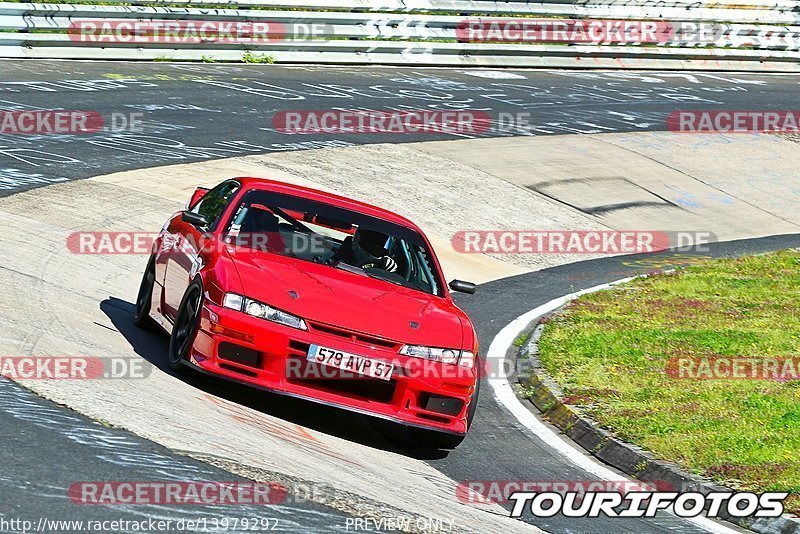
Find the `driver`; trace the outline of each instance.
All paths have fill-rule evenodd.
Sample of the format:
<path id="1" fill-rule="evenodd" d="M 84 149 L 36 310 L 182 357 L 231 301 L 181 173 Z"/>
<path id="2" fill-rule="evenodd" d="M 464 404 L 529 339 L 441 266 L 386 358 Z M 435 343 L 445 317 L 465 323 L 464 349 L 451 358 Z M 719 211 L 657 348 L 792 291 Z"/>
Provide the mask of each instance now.
<path id="1" fill-rule="evenodd" d="M 391 272 L 396 272 L 398 267 L 395 261 L 388 255 L 389 251 L 386 247 L 389 241 L 389 236 L 377 231 L 359 228 L 355 232 L 349 245 L 345 242 L 336 254 L 337 258 L 345 263 L 364 269 L 376 268 Z"/>

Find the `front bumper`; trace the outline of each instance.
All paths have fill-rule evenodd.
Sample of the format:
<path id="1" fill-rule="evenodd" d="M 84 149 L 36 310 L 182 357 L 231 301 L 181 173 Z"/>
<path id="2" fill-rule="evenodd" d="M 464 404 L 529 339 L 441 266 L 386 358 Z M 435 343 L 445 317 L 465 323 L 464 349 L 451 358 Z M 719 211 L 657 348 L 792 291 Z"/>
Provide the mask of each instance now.
<path id="1" fill-rule="evenodd" d="M 200 326 L 188 363 L 198 370 L 268 391 L 292 396 L 413 426 L 463 436 L 467 431 L 467 418 L 477 378 L 476 370 L 408 357 L 399 354 L 399 344 L 345 330 L 341 327 L 310 322 L 308 331 L 295 329 L 205 302 L 202 312 Z M 338 371 L 306 360 L 311 343 L 365 357 L 394 363 L 395 367 L 389 382 Z"/>

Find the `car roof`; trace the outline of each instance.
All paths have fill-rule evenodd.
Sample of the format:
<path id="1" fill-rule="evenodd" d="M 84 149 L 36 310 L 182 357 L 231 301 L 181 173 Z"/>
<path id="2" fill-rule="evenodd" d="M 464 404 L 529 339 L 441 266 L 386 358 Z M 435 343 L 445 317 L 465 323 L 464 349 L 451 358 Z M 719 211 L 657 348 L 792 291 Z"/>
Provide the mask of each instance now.
<path id="1" fill-rule="evenodd" d="M 358 212 L 410 228 L 420 233 L 423 233 L 415 224 L 408 219 L 386 209 L 331 193 L 307 187 L 258 177 L 241 177 L 233 179 L 240 183 L 244 189 L 252 189 L 269 191 L 302 197 Z"/>

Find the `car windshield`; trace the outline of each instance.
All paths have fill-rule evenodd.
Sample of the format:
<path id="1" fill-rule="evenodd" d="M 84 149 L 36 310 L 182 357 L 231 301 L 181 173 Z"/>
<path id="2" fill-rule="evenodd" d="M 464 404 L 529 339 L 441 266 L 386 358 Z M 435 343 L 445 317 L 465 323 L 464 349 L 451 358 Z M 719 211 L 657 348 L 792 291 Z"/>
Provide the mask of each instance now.
<path id="1" fill-rule="evenodd" d="M 264 251 L 346 270 L 431 294 L 440 295 L 443 287 L 432 263 L 432 256 L 422 237 L 415 230 L 357 212 L 294 196 L 259 190 L 246 192 L 226 228 L 225 239 L 231 245 Z"/>

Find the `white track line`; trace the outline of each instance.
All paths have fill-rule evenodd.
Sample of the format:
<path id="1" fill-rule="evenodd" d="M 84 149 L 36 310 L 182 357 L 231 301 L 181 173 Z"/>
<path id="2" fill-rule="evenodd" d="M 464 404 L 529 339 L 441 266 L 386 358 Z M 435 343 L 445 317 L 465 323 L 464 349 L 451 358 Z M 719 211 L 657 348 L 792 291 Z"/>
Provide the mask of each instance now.
<path id="1" fill-rule="evenodd" d="M 566 443 L 557 433 L 545 425 L 524 406 L 515 394 L 505 373 L 503 364 L 498 366 L 501 376 L 488 380 L 494 391 L 497 401 L 512 413 L 516 419 L 547 445 L 558 452 L 580 468 L 603 480 L 618 481 L 622 478 L 630 480 L 602 465 L 580 451 Z M 499 362 L 504 360 L 508 348 L 526 327 L 537 318 L 555 310 L 572 300 L 585 294 L 607 289 L 615 285 L 630 281 L 638 277 L 630 277 L 590 288 L 555 299 L 532 310 L 519 317 L 502 329 L 493 340 L 487 352 L 487 358 L 497 358 Z M 726 527 L 699 515 L 695 518 L 682 518 L 709 532 L 734 534 L 738 531 Z"/>

